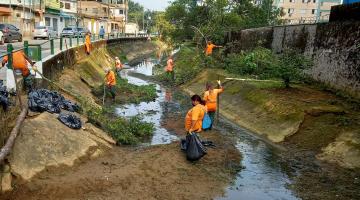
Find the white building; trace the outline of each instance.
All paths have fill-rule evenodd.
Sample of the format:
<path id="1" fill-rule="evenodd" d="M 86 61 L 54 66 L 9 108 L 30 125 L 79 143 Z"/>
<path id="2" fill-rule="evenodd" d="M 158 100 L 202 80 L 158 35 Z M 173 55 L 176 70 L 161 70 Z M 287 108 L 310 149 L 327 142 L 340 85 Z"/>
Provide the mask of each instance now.
<path id="1" fill-rule="evenodd" d="M 75 0 L 61 0 L 60 3 L 60 20 L 59 29 L 61 32 L 63 28 L 71 26 L 78 26 L 77 21 L 77 1 Z"/>

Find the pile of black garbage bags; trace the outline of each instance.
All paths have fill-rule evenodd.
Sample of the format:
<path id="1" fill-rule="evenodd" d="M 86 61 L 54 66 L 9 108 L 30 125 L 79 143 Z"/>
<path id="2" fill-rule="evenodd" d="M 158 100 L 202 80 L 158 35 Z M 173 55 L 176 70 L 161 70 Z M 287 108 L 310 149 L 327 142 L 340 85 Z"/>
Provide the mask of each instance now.
<path id="1" fill-rule="evenodd" d="M 3 82 L 1 80 L 0 83 L 0 104 L 2 107 L 4 111 L 6 111 L 10 105 L 9 94 L 9 92 L 7 91 L 5 86 L 3 86 Z"/>
<path id="2" fill-rule="evenodd" d="M 68 100 L 66 100 L 64 96 L 59 93 L 55 91 L 51 91 L 46 89 L 36 89 L 29 92 L 28 97 L 28 101 L 29 109 L 34 112 L 44 112 L 46 111 L 50 113 L 60 113 L 58 117 L 59 121 L 60 121 L 67 126 L 73 129 L 80 129 L 82 126 L 80 118 L 72 114 L 65 114 L 60 112 L 63 110 L 66 110 L 70 112 L 77 112 L 80 110 L 80 106 Z"/>

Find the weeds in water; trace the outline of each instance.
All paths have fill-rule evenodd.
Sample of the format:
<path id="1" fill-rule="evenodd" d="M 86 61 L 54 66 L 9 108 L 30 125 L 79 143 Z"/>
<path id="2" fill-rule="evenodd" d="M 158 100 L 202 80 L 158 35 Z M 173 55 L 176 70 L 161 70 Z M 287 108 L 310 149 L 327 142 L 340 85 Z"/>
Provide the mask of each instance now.
<path id="1" fill-rule="evenodd" d="M 118 78 L 117 81 L 115 88 L 116 98 L 116 103 L 121 103 L 119 104 L 128 103 L 139 103 L 143 101 L 148 102 L 153 101 L 155 100 L 157 96 L 156 92 L 156 88 L 154 84 L 137 86 L 129 83 L 128 80 Z M 92 90 L 92 93 L 99 98 L 102 98 L 104 90 L 103 91 L 104 85 L 102 85 Z M 110 98 L 110 93 L 107 92 L 106 96 Z"/>
<path id="2" fill-rule="evenodd" d="M 94 124 L 100 127 L 112 136 L 117 142 L 117 144 L 123 144 L 130 145 L 137 144 L 147 139 L 152 136 L 155 129 L 152 123 L 143 122 L 141 117 L 137 116 L 129 118 L 129 119 L 117 116 L 108 109 L 99 107 L 89 107 L 85 109 L 89 122 Z"/>

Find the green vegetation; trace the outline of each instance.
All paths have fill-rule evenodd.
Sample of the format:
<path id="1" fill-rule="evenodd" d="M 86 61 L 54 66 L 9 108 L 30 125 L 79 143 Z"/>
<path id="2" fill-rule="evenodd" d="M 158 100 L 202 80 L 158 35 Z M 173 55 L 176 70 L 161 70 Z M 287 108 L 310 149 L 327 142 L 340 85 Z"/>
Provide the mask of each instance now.
<path id="1" fill-rule="evenodd" d="M 202 63 L 201 54 L 193 47 L 185 46 L 181 48 L 181 49 L 176 55 L 175 61 L 175 65 L 174 69 L 176 78 L 175 82 L 172 81 L 170 76 L 169 76 L 165 73 L 163 73 L 163 67 L 160 67 L 161 73 L 162 74 L 157 75 L 156 79 L 167 84 L 168 85 L 180 85 L 187 82 L 196 77 L 197 74 L 203 69 L 204 63 Z"/>
<path id="2" fill-rule="evenodd" d="M 82 107 L 82 112 L 87 115 L 89 122 L 94 124 L 100 127 L 109 134 L 116 140 L 118 144 L 123 144 L 130 145 L 137 144 L 149 138 L 153 134 L 154 130 L 154 125 L 151 123 L 143 122 L 140 116 L 136 116 L 129 119 L 117 116 L 109 109 L 103 108 L 90 103 L 88 99 L 81 97 L 77 97 Z"/>
<path id="3" fill-rule="evenodd" d="M 115 102 L 120 104 L 129 103 L 139 103 L 143 101 L 147 102 L 152 101 L 157 97 L 155 85 L 151 84 L 152 85 L 143 85 L 139 86 L 128 83 L 128 80 L 124 79 L 120 79 L 118 76 L 117 81 L 115 88 L 115 93 L 117 94 Z M 103 97 L 104 87 L 103 83 L 102 85 L 92 90 L 93 94 L 99 98 L 99 99 Z M 106 96 L 109 97 L 111 96 L 110 93 L 107 93 Z"/>
<path id="4" fill-rule="evenodd" d="M 216 41 L 214 43 L 223 43 L 225 33 L 234 30 L 272 25 L 281 23 L 278 18 L 281 14 L 281 10 L 272 6 L 273 2 L 272 0 L 264 0 L 261 5 L 256 5 L 250 0 L 235 1 L 225 0 L 208 0 L 202 3 L 198 3 L 198 1 L 188 0 L 174 0 L 164 13 L 157 13 L 155 25 L 165 41 L 170 40 L 174 43 L 181 43 L 185 40 L 194 40 L 204 42 L 203 39 Z"/>
<path id="5" fill-rule="evenodd" d="M 279 55 L 275 55 L 268 49 L 260 47 L 256 47 L 253 51 L 249 52 L 243 52 L 239 54 L 230 54 L 226 59 L 226 69 L 228 72 L 237 74 L 245 76 L 249 76 L 261 79 L 269 79 L 273 78 L 277 79 L 281 79 L 286 87 L 290 87 L 290 83 L 293 81 L 302 81 L 305 79 L 305 75 L 304 70 L 311 66 L 311 61 L 301 54 L 297 53 L 296 51 L 290 50 L 285 51 L 284 53 Z"/>

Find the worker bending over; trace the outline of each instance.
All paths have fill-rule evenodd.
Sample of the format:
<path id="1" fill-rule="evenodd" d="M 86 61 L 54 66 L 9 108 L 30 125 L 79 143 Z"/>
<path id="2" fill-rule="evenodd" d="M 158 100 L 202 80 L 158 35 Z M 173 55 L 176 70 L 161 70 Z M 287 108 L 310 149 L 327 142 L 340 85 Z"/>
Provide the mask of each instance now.
<path id="1" fill-rule="evenodd" d="M 206 90 L 204 94 L 204 99 L 209 116 L 211 118 L 212 124 L 213 124 L 217 107 L 217 101 L 218 95 L 224 91 L 224 89 L 222 85 L 220 80 L 217 81 L 217 82 L 219 86 L 219 89 L 214 89 L 212 84 L 211 83 L 207 83 L 206 86 Z M 210 131 L 212 127 L 212 125 L 211 124 Z"/>
<path id="2" fill-rule="evenodd" d="M 165 70 L 168 76 L 169 77 L 170 77 L 173 82 L 175 79 L 174 70 L 173 72 L 174 68 L 174 62 L 171 55 L 170 55 L 167 62 L 167 66 L 166 66 Z"/>
<path id="3" fill-rule="evenodd" d="M 185 118 L 185 127 L 186 131 L 190 134 L 194 132 L 196 132 L 197 133 L 202 131 L 202 125 L 203 119 L 205 115 L 206 111 L 206 107 L 204 106 L 205 102 L 203 101 L 199 95 L 195 95 L 191 97 L 193 108 L 189 110 Z"/>
<path id="4" fill-rule="evenodd" d="M 115 91 L 116 79 L 115 74 L 110 68 L 106 68 L 105 71 L 106 75 L 105 82 L 107 90 L 108 91 L 109 91 L 112 96 L 112 100 L 115 101 Z"/>
<path id="5" fill-rule="evenodd" d="M 25 89 L 30 90 L 32 89 L 33 85 L 34 76 L 30 73 L 30 71 L 28 67 L 28 63 L 35 69 L 33 61 L 25 55 L 25 53 L 21 50 L 22 51 L 17 51 L 13 53 L 12 52 L 13 64 L 12 63 L 13 70 L 20 70 L 22 74 L 24 82 Z M 8 61 L 8 56 L 5 56 L 3 59 L 2 64 L 2 66 L 3 68 Z"/>

